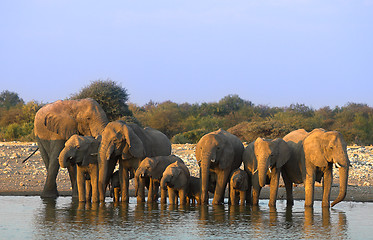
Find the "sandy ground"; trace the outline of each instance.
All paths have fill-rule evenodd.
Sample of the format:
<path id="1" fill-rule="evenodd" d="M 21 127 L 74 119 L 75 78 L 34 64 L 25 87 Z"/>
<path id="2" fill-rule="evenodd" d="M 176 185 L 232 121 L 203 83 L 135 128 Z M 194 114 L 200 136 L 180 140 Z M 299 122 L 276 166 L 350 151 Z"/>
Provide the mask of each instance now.
<path id="1" fill-rule="evenodd" d="M 36 143 L 28 142 L 0 142 L 0 195 L 11 195 L 30 196 L 39 195 L 43 188 L 46 175 L 46 170 L 39 151 L 25 163 L 21 161 L 31 154 L 37 147 Z M 348 148 L 348 153 L 351 164 L 350 171 L 348 191 L 345 200 L 350 201 L 373 202 L 373 147 L 368 147 L 352 146 Z M 172 147 L 173 153 L 184 160 L 190 171 L 192 176 L 199 176 L 199 169 L 194 155 L 195 145 L 191 144 L 174 144 Z M 71 186 L 67 171 L 66 169 L 60 169 L 57 179 L 57 184 L 60 195 L 71 195 Z M 334 171 L 334 181 L 331 196 L 332 201 L 338 194 L 339 188 L 338 171 Z M 302 185 L 294 187 L 294 197 L 299 200 L 304 199 L 304 189 Z M 322 187 L 318 184 L 315 189 L 315 200 L 321 200 L 322 196 Z M 278 199 L 286 199 L 285 189 L 281 183 L 278 195 Z M 269 187 L 264 187 L 261 193 L 261 198 L 269 198 Z M 133 191 L 133 183 L 130 190 Z"/>

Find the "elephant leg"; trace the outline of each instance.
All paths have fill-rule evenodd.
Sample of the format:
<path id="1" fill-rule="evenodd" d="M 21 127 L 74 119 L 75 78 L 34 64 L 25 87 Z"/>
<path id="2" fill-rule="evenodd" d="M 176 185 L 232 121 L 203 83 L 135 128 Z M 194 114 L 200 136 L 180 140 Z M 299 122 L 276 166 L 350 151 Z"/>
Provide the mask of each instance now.
<path id="1" fill-rule="evenodd" d="M 87 202 L 91 202 L 92 190 L 91 184 L 91 180 L 85 180 L 85 196 L 86 196 L 85 198 Z"/>
<path id="2" fill-rule="evenodd" d="M 91 181 L 92 195 L 92 202 L 97 202 L 99 201 L 98 188 L 98 167 L 97 165 L 93 165 L 92 168 L 90 175 L 91 177 Z"/>
<path id="3" fill-rule="evenodd" d="M 261 189 L 261 187 L 253 187 L 252 196 L 252 204 L 255 206 L 257 206 L 259 202 L 259 197 Z"/>
<path id="4" fill-rule="evenodd" d="M 138 185 L 137 183 L 137 203 L 140 203 L 145 202 L 145 179 L 139 176 L 137 178 Z"/>
<path id="5" fill-rule="evenodd" d="M 272 173 L 271 179 L 270 182 L 270 197 L 269 204 L 267 204 L 271 207 L 275 207 L 276 205 L 276 201 L 277 197 L 278 189 L 279 182 L 280 170 L 276 168 L 273 168 Z"/>
<path id="6" fill-rule="evenodd" d="M 225 190 L 227 183 L 228 177 L 229 179 L 230 172 L 226 170 L 227 171 L 220 171 L 217 175 L 217 179 L 215 191 L 214 196 L 212 203 L 214 205 L 220 204 L 223 202 L 224 198 Z"/>
<path id="7" fill-rule="evenodd" d="M 176 196 L 174 189 L 173 189 L 169 187 L 168 188 L 169 203 L 172 205 L 175 204 Z"/>
<path id="8" fill-rule="evenodd" d="M 161 188 L 161 204 L 166 204 L 167 202 L 167 190 L 162 187 Z"/>
<path id="9" fill-rule="evenodd" d="M 103 202 L 105 201 L 106 194 L 106 190 L 108 185 L 110 181 L 110 178 L 112 174 L 114 171 L 117 161 L 118 160 L 114 159 L 107 160 L 109 161 L 98 163 L 100 164 L 99 169 L 98 185 L 99 195 L 100 201 Z"/>
<path id="10" fill-rule="evenodd" d="M 240 205 L 243 206 L 245 205 L 246 201 L 246 191 L 239 191 L 240 197 Z"/>
<path id="11" fill-rule="evenodd" d="M 154 183 L 153 178 L 150 177 L 149 187 L 148 192 L 148 199 L 147 201 L 148 203 L 153 202 L 154 188 Z"/>
<path id="12" fill-rule="evenodd" d="M 330 195 L 333 178 L 332 173 L 332 167 L 328 167 L 324 172 L 323 181 L 323 194 L 322 203 L 322 207 L 327 207 L 328 209 L 330 205 L 329 201 L 330 199 Z"/>
<path id="13" fill-rule="evenodd" d="M 185 205 L 186 203 L 186 191 L 184 189 L 180 189 L 179 191 L 179 195 L 178 193 L 180 201 L 180 205 Z"/>
<path id="14" fill-rule="evenodd" d="M 314 188 L 315 176 L 315 172 L 313 171 L 307 171 L 305 182 L 305 207 L 313 207 L 314 195 Z"/>
<path id="15" fill-rule="evenodd" d="M 121 192 L 122 196 L 121 197 L 121 201 L 124 202 L 129 202 L 129 173 L 127 168 L 123 168 L 123 166 L 120 166 L 119 171 L 120 178 Z"/>
<path id="16" fill-rule="evenodd" d="M 153 200 L 151 201 L 156 202 L 158 201 L 159 193 L 159 189 L 160 183 L 157 179 L 157 181 L 153 181 L 153 187 L 154 185 L 153 191 L 154 195 L 153 193 Z"/>
<path id="17" fill-rule="evenodd" d="M 59 165 L 58 158 L 60 153 L 64 147 L 65 141 L 66 140 L 57 140 L 53 141 L 42 141 L 43 146 L 47 145 L 49 147 L 42 150 L 44 155 L 46 153 L 48 157 L 45 160 L 43 159 L 46 164 L 47 172 L 47 176 L 43 191 L 41 194 L 41 197 L 46 198 L 54 198 L 58 197 L 59 193 L 58 195 L 56 180 L 59 169 Z"/>
<path id="18" fill-rule="evenodd" d="M 294 205 L 293 194 L 293 183 L 285 172 L 282 172 L 282 176 L 284 181 L 286 192 L 287 202 L 287 206 L 292 206 Z"/>
<path id="19" fill-rule="evenodd" d="M 85 186 L 86 182 L 84 174 L 84 172 L 79 169 L 77 171 L 77 186 L 78 190 L 79 202 L 85 202 Z"/>
<path id="20" fill-rule="evenodd" d="M 236 205 L 237 203 L 237 199 L 235 198 L 237 198 L 235 190 L 230 188 L 230 194 L 229 192 L 230 198 L 230 205 Z"/>

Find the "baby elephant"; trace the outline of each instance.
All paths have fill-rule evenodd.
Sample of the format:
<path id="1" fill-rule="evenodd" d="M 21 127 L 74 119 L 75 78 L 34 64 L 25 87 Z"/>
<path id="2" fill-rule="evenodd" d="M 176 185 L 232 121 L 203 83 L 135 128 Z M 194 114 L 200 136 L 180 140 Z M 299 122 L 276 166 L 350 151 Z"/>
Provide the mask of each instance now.
<path id="1" fill-rule="evenodd" d="M 165 170 L 162 177 L 161 182 L 161 203 L 166 203 L 166 189 L 168 189 L 168 193 L 169 199 L 170 204 L 177 204 L 177 197 L 181 198 L 180 199 L 180 205 L 185 205 L 188 191 L 189 187 L 190 175 L 189 171 L 185 164 L 181 161 L 177 161 L 169 165 Z"/>
<path id="2" fill-rule="evenodd" d="M 114 202 L 119 202 L 120 198 L 120 192 L 121 194 L 120 187 L 120 182 L 119 175 L 119 171 L 117 170 L 111 175 L 109 183 L 110 197 L 112 197 Z"/>
<path id="3" fill-rule="evenodd" d="M 85 136 L 73 135 L 66 141 L 65 146 L 61 152 L 59 156 L 59 163 L 62 168 L 67 168 L 68 166 L 76 164 L 77 168 L 77 185 L 78 189 L 79 201 L 90 201 L 92 193 L 92 202 L 98 202 L 98 162 L 97 160 L 98 154 L 97 154 L 100 141 L 90 136 Z"/>
<path id="4" fill-rule="evenodd" d="M 189 186 L 189 190 L 187 196 L 187 202 L 189 202 L 193 204 L 195 204 L 196 201 L 199 206 L 201 203 L 201 179 L 193 176 L 190 177 Z M 209 182 L 208 191 L 208 192 L 213 194 L 215 190 L 216 180 L 210 178 Z"/>
<path id="5" fill-rule="evenodd" d="M 161 178 L 163 173 L 168 166 L 173 163 L 178 161 L 183 162 L 180 158 L 174 155 L 168 156 L 146 157 L 140 164 L 135 173 L 135 194 L 137 197 L 138 202 L 145 202 L 145 186 L 147 181 L 149 182 L 148 191 L 148 202 L 156 202 Z"/>
<path id="6" fill-rule="evenodd" d="M 240 201 L 240 205 L 245 205 L 246 197 L 247 192 L 249 187 L 249 177 L 245 170 L 240 169 L 236 169 L 232 174 L 230 180 L 230 204 L 233 205 L 238 205 Z"/>

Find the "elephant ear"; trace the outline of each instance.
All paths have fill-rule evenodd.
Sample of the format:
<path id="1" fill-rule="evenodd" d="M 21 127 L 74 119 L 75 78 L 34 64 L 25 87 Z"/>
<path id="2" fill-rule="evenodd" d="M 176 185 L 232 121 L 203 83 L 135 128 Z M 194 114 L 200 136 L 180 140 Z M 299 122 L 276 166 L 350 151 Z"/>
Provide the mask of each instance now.
<path id="1" fill-rule="evenodd" d="M 278 146 L 278 158 L 276 163 L 276 167 L 279 168 L 283 166 L 290 158 L 291 156 L 291 152 L 289 147 L 287 143 L 282 139 L 279 138 L 274 140 Z"/>
<path id="2" fill-rule="evenodd" d="M 254 173 L 255 170 L 256 172 L 257 166 L 257 162 L 254 149 L 254 142 L 251 142 L 245 149 L 243 155 L 243 159 L 245 170 L 247 170 L 252 173 Z"/>
<path id="3" fill-rule="evenodd" d="M 77 129 L 77 123 L 75 119 L 69 115 L 67 114 L 48 113 L 45 117 L 44 122 L 44 124 L 48 130 L 55 133 L 64 139 L 69 139 L 72 135 L 77 134 L 78 134 Z"/>
<path id="4" fill-rule="evenodd" d="M 82 163 L 83 166 L 87 166 L 92 163 L 97 163 L 98 161 L 98 155 L 99 141 L 96 139 L 92 137 L 86 137 L 86 140 L 88 145 L 88 149 L 87 154 L 84 154 L 84 157 Z"/>
<path id="5" fill-rule="evenodd" d="M 235 154 L 234 152 L 233 145 L 227 140 L 225 140 L 225 142 L 224 146 L 220 146 L 222 147 L 222 155 L 219 161 L 219 165 L 220 169 L 226 169 L 233 166 L 232 165 L 235 156 L 233 155 Z"/>
<path id="6" fill-rule="evenodd" d="M 142 141 L 141 140 L 131 128 L 126 125 L 123 125 L 123 130 L 126 141 L 129 147 L 129 152 L 133 157 L 141 159 L 145 158 L 146 156 L 144 145 Z M 123 154 L 126 154 L 124 151 Z"/>
<path id="7" fill-rule="evenodd" d="M 317 133 L 312 133 L 314 134 L 310 134 L 307 138 L 305 138 L 303 143 L 304 157 L 305 163 L 310 162 L 314 165 L 318 167 L 326 167 L 328 166 L 328 162 L 326 158 L 325 146 L 325 141 L 326 140 L 322 139 L 321 135 Z"/>

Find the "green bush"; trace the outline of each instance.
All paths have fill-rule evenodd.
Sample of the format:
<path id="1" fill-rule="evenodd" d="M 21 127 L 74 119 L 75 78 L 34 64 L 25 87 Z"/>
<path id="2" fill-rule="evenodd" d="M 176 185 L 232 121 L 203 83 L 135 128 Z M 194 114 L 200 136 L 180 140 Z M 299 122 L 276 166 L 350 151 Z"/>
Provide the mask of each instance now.
<path id="1" fill-rule="evenodd" d="M 171 140 L 172 143 L 177 143 L 181 144 L 188 143 L 196 143 L 206 134 L 210 132 L 204 129 L 195 129 L 197 130 L 192 130 L 187 132 L 176 134 Z"/>

